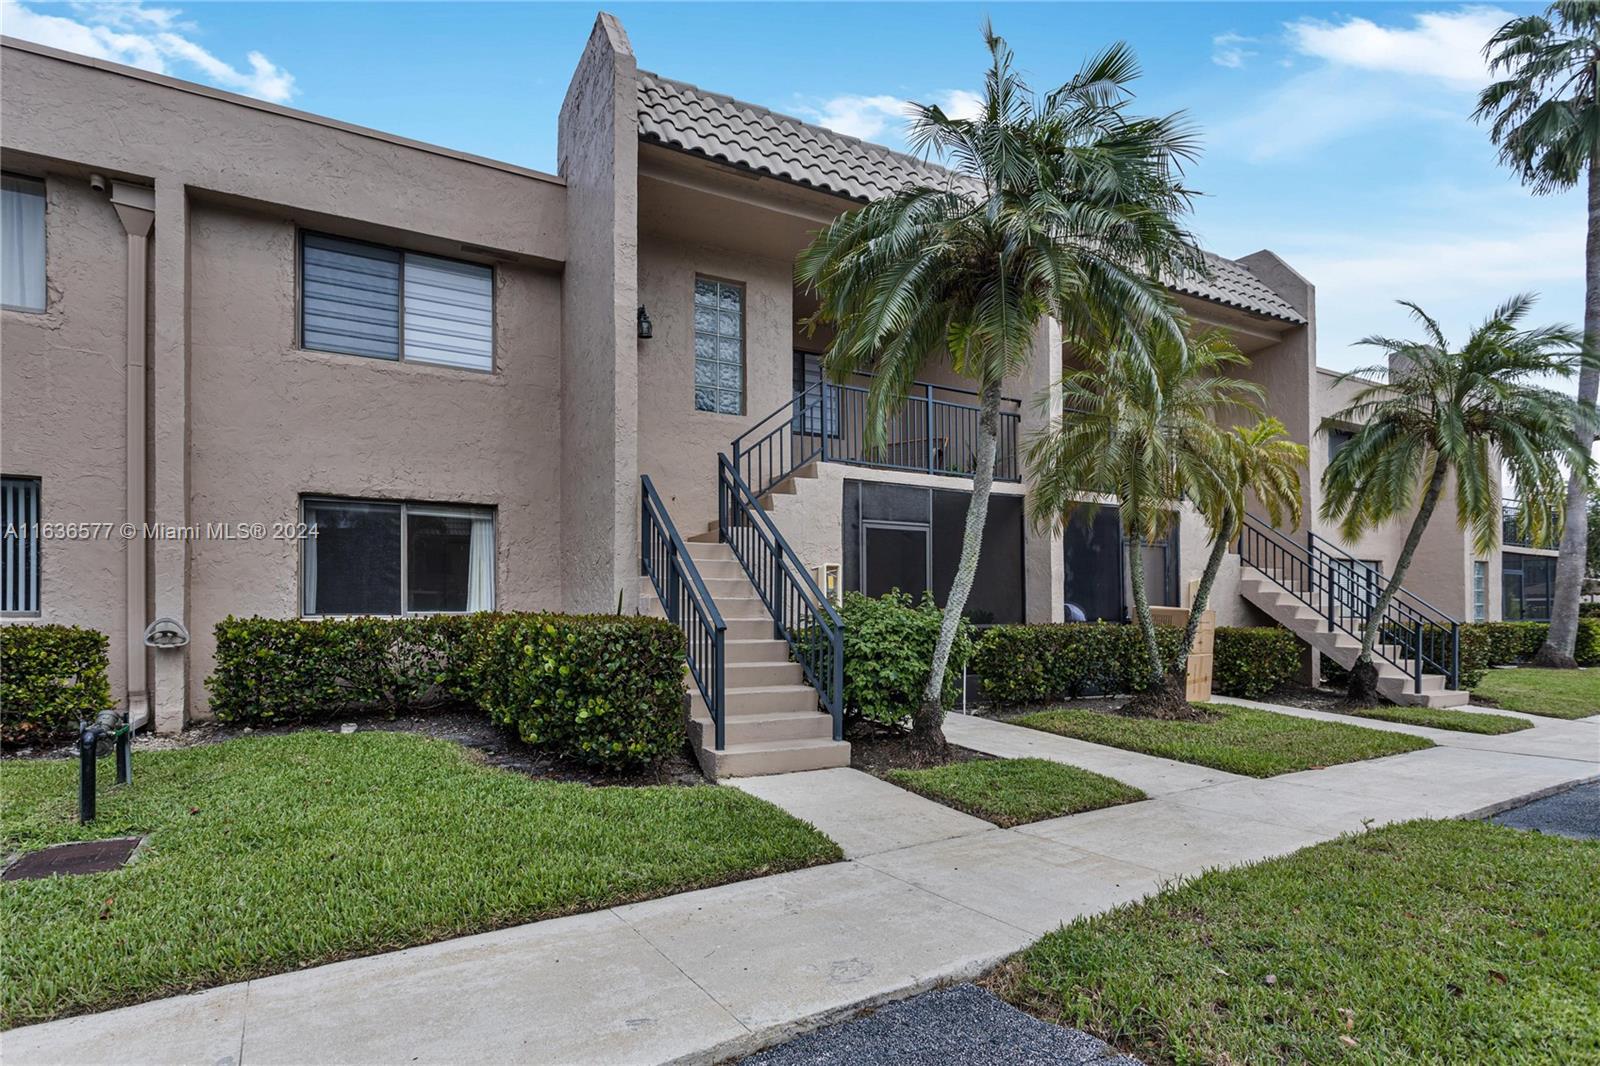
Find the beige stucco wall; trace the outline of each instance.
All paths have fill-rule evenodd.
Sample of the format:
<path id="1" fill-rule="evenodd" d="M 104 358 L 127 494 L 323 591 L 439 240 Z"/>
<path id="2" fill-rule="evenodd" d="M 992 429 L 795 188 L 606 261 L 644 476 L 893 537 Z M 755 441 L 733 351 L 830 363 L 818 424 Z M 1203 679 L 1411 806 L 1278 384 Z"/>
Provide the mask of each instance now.
<path id="1" fill-rule="evenodd" d="M 501 593 L 535 606 L 560 602 L 559 531 L 560 417 L 560 268 L 567 251 L 566 190 L 556 178 L 126 68 L 9 41 L 0 50 L 0 135 L 6 169 L 49 176 L 82 210 L 59 209 L 47 219 L 49 284 L 59 291 L 59 322 L 42 325 L 5 313 L 3 459 L 42 464 L 46 506 L 97 506 L 122 517 L 125 239 L 108 205 L 94 205 L 88 174 L 153 185 L 147 518 L 160 525 L 204 524 L 214 511 L 293 508 L 299 491 L 357 492 L 497 503 L 514 489 L 544 521 L 501 517 Z M 451 371 L 291 353 L 294 317 L 293 223 L 496 264 L 500 368 L 467 384 Z M 297 570 L 291 548 L 254 549 L 239 556 L 188 538 L 142 544 L 151 574 L 148 614 L 178 617 L 196 637 L 194 656 L 164 651 L 152 656 L 153 711 L 158 729 L 179 728 L 209 666 L 208 631 L 219 613 L 257 610 L 292 613 Z M 113 675 L 120 691 L 125 662 L 123 545 L 76 549 L 72 593 L 57 579 L 46 605 L 111 634 Z M 462 435 L 434 454 L 421 415 Z M 56 454 L 27 461 L 28 438 L 49 439 Z M 69 371 L 71 359 L 94 360 L 93 380 Z M 381 400 L 365 395 L 358 382 L 385 384 Z M 46 579 L 67 557 L 47 552 Z M 52 359 L 48 382 L 35 360 Z M 263 455 L 286 468 L 267 471 Z"/>
<path id="2" fill-rule="evenodd" d="M 41 519 L 45 524 L 88 522 L 119 526 L 125 518 L 125 346 L 126 237 L 110 204 L 80 181 L 45 171 L 47 307 L 43 313 L 0 310 L 0 468 L 5 474 L 41 478 Z M 125 695 L 124 541 L 114 528 L 89 539 L 52 539 L 41 543 L 41 622 L 84 626 L 108 633 L 112 695 L 120 702 Z"/>
<path id="3" fill-rule="evenodd" d="M 561 602 L 559 451 L 560 447 L 560 277 L 536 268 L 499 265 L 495 271 L 496 343 L 494 373 L 301 350 L 296 345 L 296 227 L 287 217 L 198 202 L 190 210 L 191 297 L 191 520 L 198 524 L 297 521 L 301 494 L 474 504 L 496 507 L 496 603 L 503 609 L 559 609 Z M 202 680 L 211 669 L 214 623 L 228 614 L 298 615 L 299 547 L 291 539 L 200 540 L 191 544 L 192 708 L 204 707 Z"/>

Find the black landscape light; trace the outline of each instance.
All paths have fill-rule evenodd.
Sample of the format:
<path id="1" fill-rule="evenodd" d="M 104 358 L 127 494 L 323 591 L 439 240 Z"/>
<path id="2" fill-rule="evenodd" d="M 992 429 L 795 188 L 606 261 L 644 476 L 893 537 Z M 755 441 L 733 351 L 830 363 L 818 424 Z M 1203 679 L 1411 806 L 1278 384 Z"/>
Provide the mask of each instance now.
<path id="1" fill-rule="evenodd" d="M 97 758 L 114 748 L 116 757 L 116 783 L 120 785 L 131 782 L 131 742 L 132 730 L 126 718 L 114 711 L 107 710 L 100 713 L 91 724 L 80 721 L 79 741 L 80 773 L 79 806 L 80 824 L 94 820 L 96 809 L 96 780 Z"/>

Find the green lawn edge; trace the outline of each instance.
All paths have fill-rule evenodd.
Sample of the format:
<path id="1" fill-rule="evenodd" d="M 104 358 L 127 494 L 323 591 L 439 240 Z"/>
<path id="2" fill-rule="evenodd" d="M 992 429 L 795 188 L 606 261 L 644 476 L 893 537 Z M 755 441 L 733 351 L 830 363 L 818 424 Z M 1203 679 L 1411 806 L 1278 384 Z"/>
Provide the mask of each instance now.
<path id="1" fill-rule="evenodd" d="M 1293 855 L 1205 875 L 1149 899 L 1072 923 L 1038 941 L 1000 970 L 993 982 L 1005 998 L 1047 1020 L 1087 1030 L 1148 1063 L 1281 1062 L 1553 1063 L 1600 1062 L 1600 920 L 1592 892 L 1600 844 L 1527 833 L 1479 821 L 1411 822 L 1308 847 Z"/>
<path id="2" fill-rule="evenodd" d="M 1484 735 L 1499 735 L 1532 728 L 1534 723 L 1520 717 L 1446 708 L 1431 708 L 1416 706 L 1382 705 L 1376 707 L 1355 709 L 1340 712 L 1356 717 Z"/>
<path id="3" fill-rule="evenodd" d="M 1513 669 L 1490 669 L 1472 691 L 1473 701 L 1482 700 L 1505 709 L 1559 719 L 1574 720 L 1600 714 L 1600 668 L 1592 667 L 1579 670 L 1567 670 L 1520 667 Z"/>
<path id="4" fill-rule="evenodd" d="M 1057 709 L 1033 713 L 1011 720 L 1015 724 L 1077 739 L 1259 778 L 1430 748 L 1434 742 L 1414 735 L 1219 703 L 1198 705 L 1216 718 L 1209 722 L 1192 722 L 1130 717 L 1084 709 Z"/>
<path id="5" fill-rule="evenodd" d="M 1011 759 L 979 759 L 923 769 L 894 769 L 884 775 L 890 782 L 934 801 L 1006 828 L 1146 799 L 1145 792 L 1112 778 L 1077 767 L 1038 758 Z"/>
<path id="6" fill-rule="evenodd" d="M 0 765 L 0 823 L 6 853 L 67 841 L 141 834 L 148 839 L 133 863 L 115 872 L 0 885 L 0 1027 L 10 1028 L 312 966 L 841 860 L 839 846 L 810 825 L 740 790 L 710 786 L 601 787 L 544 781 L 483 765 L 457 744 L 405 734 L 376 732 L 347 735 L 307 732 L 135 755 L 133 785 L 113 789 L 102 776 L 98 819 L 88 827 L 76 824 L 76 760 L 13 760 Z"/>

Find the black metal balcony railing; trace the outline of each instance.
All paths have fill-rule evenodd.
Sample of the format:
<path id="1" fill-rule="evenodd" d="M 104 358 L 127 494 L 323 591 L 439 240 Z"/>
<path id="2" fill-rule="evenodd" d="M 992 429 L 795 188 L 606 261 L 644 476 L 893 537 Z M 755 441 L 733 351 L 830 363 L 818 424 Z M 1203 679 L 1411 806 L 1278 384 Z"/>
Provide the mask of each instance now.
<path id="1" fill-rule="evenodd" d="M 806 388 L 732 443 L 734 465 L 758 497 L 804 464 L 817 460 L 875 468 L 971 478 L 976 471 L 980 407 L 946 398 L 952 396 L 977 398 L 974 392 L 920 383 L 886 421 L 883 444 L 875 448 L 867 446 L 867 388 L 821 382 Z M 1000 414 L 995 477 L 1004 481 L 1020 481 L 1019 436 L 1021 418 L 1018 401 L 1007 399 Z"/>
<path id="2" fill-rule="evenodd" d="M 1521 529 L 1522 508 L 1520 504 L 1508 503 L 1502 507 L 1502 542 L 1505 547 L 1528 547 L 1537 549 L 1554 550 L 1558 547 L 1557 539 L 1551 536 L 1535 539 L 1525 535 Z M 1560 523 L 1552 523 L 1552 528 Z"/>

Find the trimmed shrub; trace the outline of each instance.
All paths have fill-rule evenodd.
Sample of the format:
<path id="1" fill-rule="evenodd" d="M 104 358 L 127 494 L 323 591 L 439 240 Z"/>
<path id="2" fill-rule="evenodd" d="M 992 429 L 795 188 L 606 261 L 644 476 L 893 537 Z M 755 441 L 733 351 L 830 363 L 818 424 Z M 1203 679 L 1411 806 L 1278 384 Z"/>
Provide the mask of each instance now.
<path id="1" fill-rule="evenodd" d="M 1583 618 L 1591 618 L 1600 619 L 1600 601 L 1594 602 L 1585 602 L 1580 604 L 1579 609 L 1579 616 Z"/>
<path id="2" fill-rule="evenodd" d="M 856 592 L 846 593 L 842 607 L 845 705 L 850 712 L 879 723 L 892 724 L 902 721 L 921 703 L 944 614 L 928 593 L 917 603 L 910 596 L 896 590 L 875 598 Z M 941 694 L 943 707 L 949 709 L 960 697 L 963 673 L 972 651 L 972 625 L 963 618 L 950 654 Z"/>
<path id="3" fill-rule="evenodd" d="M 620 769 L 650 764 L 680 749 L 685 741 L 685 640 L 679 628 L 663 620 L 635 616 L 529 614 L 504 616 L 485 631 L 476 669 L 480 702 L 493 720 L 514 728 L 525 742 L 599 768 Z"/>
<path id="4" fill-rule="evenodd" d="M 0 626 L 0 742 L 9 747 L 69 741 L 76 736 L 79 722 L 90 720 L 111 706 L 106 635 L 93 629 L 51 624 L 12 624 Z"/>
<path id="5" fill-rule="evenodd" d="M 437 615 L 412 618 L 360 618 L 311 620 L 228 617 L 216 625 L 215 667 L 206 682 L 212 709 L 220 721 L 256 725 L 320 720 L 352 712 L 395 712 L 455 702 L 472 702 L 464 674 L 469 662 L 455 653 L 462 634 L 472 616 Z"/>
<path id="6" fill-rule="evenodd" d="M 1148 686 L 1147 654 L 1138 626 L 1097 622 L 998 626 L 985 631 L 974 652 L 972 668 L 982 681 L 985 697 L 1001 705 L 1033 705 L 1090 695 L 1141 691 Z M 1169 661 L 1182 643 L 1182 630 L 1175 627 L 1157 626 L 1157 637 L 1164 660 Z"/>
<path id="7" fill-rule="evenodd" d="M 582 616 L 484 612 L 467 615 L 311 620 L 229 618 L 217 624 L 216 668 L 206 680 L 213 710 L 221 721 L 253 725 L 324 720 L 351 713 L 394 713 L 444 706 L 479 707 L 497 721 L 515 729 L 526 742 L 575 760 L 610 769 L 646 764 L 676 750 L 684 742 L 684 643 L 679 629 L 661 620 L 613 615 Z"/>
<path id="8" fill-rule="evenodd" d="M 1266 695 L 1291 682 L 1299 672 L 1301 657 L 1301 642 L 1288 630 L 1281 627 L 1221 627 L 1216 630 L 1213 669 L 1213 691 L 1222 695 L 1256 698 Z"/>

